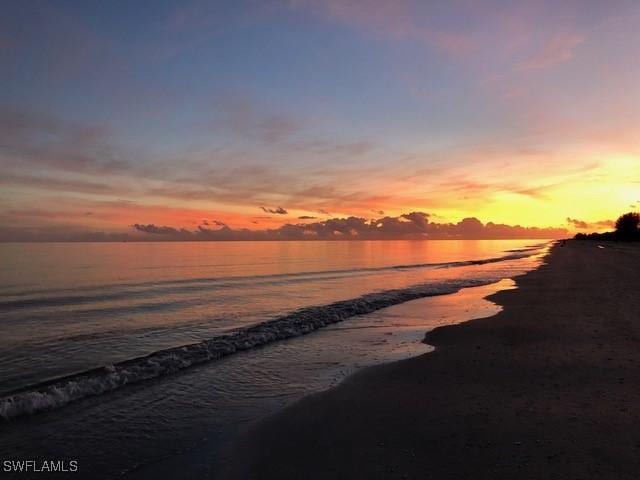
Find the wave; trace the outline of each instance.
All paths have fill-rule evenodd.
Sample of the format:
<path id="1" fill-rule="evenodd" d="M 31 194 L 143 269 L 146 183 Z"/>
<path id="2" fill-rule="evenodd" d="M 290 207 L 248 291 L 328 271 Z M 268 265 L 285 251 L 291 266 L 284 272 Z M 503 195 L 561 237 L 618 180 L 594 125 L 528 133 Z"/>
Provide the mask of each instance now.
<path id="1" fill-rule="evenodd" d="M 453 280 L 435 284 L 428 284 L 367 294 L 356 298 L 319 306 L 306 307 L 255 325 L 247 327 L 197 343 L 160 350 L 151 354 L 30 386 L 0 398 L 0 416 L 7 420 L 12 418 L 57 408 L 86 397 L 96 396 L 136 383 L 170 374 L 241 351 L 309 333 L 327 325 L 342 321 L 353 316 L 366 314 L 390 306 L 425 297 L 452 294 L 464 288 L 494 283 L 501 278 Z"/>
<path id="2" fill-rule="evenodd" d="M 27 296 L 34 293 L 45 293 L 40 290 L 26 291 L 10 294 L 14 297 L 24 297 L 0 301 L 0 311 L 8 311 L 16 309 L 56 307 L 62 307 L 128 299 L 132 297 L 142 298 L 163 293 L 183 293 L 218 288 L 236 288 L 243 285 L 252 286 L 267 283 L 331 280 L 344 277 L 398 271 L 432 268 L 451 268 L 485 264 L 513 260 L 530 256 L 537 248 L 507 251 L 508 255 L 475 260 L 437 263 L 424 263 L 316 271 L 262 275 L 217 277 L 159 281 L 151 284 L 125 284 L 79 288 L 71 290 L 59 290 L 58 294 L 70 291 L 76 293 L 80 290 L 89 290 L 91 293 L 81 295 L 75 294 Z M 126 288 L 114 291 L 114 287 Z M 100 292 L 103 288 L 107 291 Z"/>
<path id="3" fill-rule="evenodd" d="M 38 383 L 8 393 L 0 398 L 0 416 L 6 420 L 47 410 L 58 408 L 83 398 L 101 395 L 129 385 L 170 374 L 241 351 L 309 333 L 328 325 L 394 305 L 425 297 L 452 294 L 463 288 L 485 285 L 499 281 L 502 275 L 494 278 L 452 280 L 366 294 L 359 297 L 319 306 L 306 307 L 248 327 L 242 327 L 228 333 L 195 343 L 159 350 L 147 355 Z M 268 277 L 293 277 L 299 281 L 302 275 L 331 274 L 359 271 L 399 271 L 420 268 L 447 268 L 494 263 L 534 256 L 540 248 L 527 248 L 498 257 L 457 262 L 399 265 L 356 269 L 246 277 L 254 279 Z M 204 281 L 208 279 L 188 279 L 169 282 L 173 285 L 196 281 Z M 211 280 L 219 281 L 220 277 Z"/>
<path id="4" fill-rule="evenodd" d="M 505 252 L 513 252 L 517 253 L 522 252 L 527 252 L 539 250 L 545 246 L 545 244 L 539 244 L 541 245 L 537 245 L 525 246 L 524 248 L 514 249 L 505 250 Z"/>

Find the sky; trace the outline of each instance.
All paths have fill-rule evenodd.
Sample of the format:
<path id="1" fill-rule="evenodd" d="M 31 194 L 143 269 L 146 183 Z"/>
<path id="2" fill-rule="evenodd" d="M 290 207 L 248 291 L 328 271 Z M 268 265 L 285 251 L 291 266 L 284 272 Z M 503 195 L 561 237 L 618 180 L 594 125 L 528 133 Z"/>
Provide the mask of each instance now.
<path id="1" fill-rule="evenodd" d="M 404 238 L 557 237 L 581 231 L 607 230 L 619 214 L 640 208 L 640 3 L 634 0 L 588 1 L 371 0 L 193 1 L 7 1 L 3 1 L 0 35 L 0 241 L 43 240 L 354 238 Z"/>

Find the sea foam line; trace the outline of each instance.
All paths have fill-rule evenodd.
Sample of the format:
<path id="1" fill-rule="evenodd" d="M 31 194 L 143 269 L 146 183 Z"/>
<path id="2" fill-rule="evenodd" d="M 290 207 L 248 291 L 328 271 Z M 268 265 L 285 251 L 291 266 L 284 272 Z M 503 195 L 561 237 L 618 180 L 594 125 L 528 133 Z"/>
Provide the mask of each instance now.
<path id="1" fill-rule="evenodd" d="M 428 284 L 367 294 L 353 299 L 335 302 L 327 305 L 307 307 L 273 319 L 198 343 L 160 350 L 150 354 L 88 371 L 31 386 L 0 398 L 0 417 L 8 419 L 61 407 L 82 398 L 104 394 L 122 387 L 169 374 L 241 351 L 309 333 L 327 325 L 342 321 L 353 316 L 366 314 L 387 307 L 424 297 L 451 294 L 463 288 L 485 285 L 496 282 L 499 278 L 485 279 L 451 280 L 435 284 Z"/>

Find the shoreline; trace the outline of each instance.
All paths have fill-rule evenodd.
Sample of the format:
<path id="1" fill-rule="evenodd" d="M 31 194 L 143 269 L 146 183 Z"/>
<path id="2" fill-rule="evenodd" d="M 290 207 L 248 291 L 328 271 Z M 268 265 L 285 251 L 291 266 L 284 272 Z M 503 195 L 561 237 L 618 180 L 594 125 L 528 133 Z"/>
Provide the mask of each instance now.
<path id="1" fill-rule="evenodd" d="M 490 284 L 492 279 L 463 278 L 459 279 L 445 279 L 431 283 L 425 283 L 365 293 L 354 297 L 317 305 L 303 306 L 250 325 L 240 326 L 191 343 L 169 346 L 144 354 L 64 375 L 55 376 L 0 393 L 0 420 L 10 420 L 64 407 L 69 404 L 85 398 L 98 396 L 139 383 L 173 374 L 191 367 L 218 360 L 237 353 L 310 333 L 322 328 L 348 319 L 421 298 L 453 294 L 465 288 Z M 399 265 L 358 269 L 365 271 L 397 271 L 429 267 L 434 269 L 494 264 L 507 261 L 529 258 L 537 248 L 527 248 L 501 252 L 503 255 L 477 259 L 447 262 Z M 34 303 L 30 300 L 7 300 L 1 306 Z M 319 272 L 308 272 L 303 275 L 310 275 Z"/>
<path id="2" fill-rule="evenodd" d="M 564 246 L 555 246 L 541 267 L 515 279 L 519 289 L 503 291 L 488 297 L 504 309 L 491 317 L 435 329 L 426 335 L 426 342 L 437 347 L 434 352 L 398 362 L 366 368 L 331 390 L 309 396 L 253 426 L 236 444 L 228 459 L 223 478 L 582 478 L 634 478 L 640 469 L 640 390 L 633 382 L 640 372 L 640 323 L 637 319 L 640 303 L 636 290 L 640 282 L 640 249 L 632 245 L 610 244 L 598 249 L 596 244 L 571 241 Z"/>
<path id="3" fill-rule="evenodd" d="M 1 447 L 20 458 L 79 458 L 83 472 L 100 472 L 99 478 L 123 477 L 128 479 L 167 478 L 216 478 L 230 444 L 256 420 L 266 417 L 310 394 L 327 390 L 363 368 L 417 356 L 433 348 L 421 342 L 425 332 L 442 325 L 490 316 L 500 309 L 483 298 L 494 292 L 514 286 L 513 281 L 505 279 L 488 285 L 463 289 L 453 294 L 426 297 L 379 310 L 319 329 L 314 334 L 274 343 L 267 348 L 250 349 L 179 373 L 161 380 L 154 380 L 74 403 L 66 407 L 7 422 L 0 440 Z M 69 448 L 67 438 L 79 438 L 84 440 Z M 128 438 L 126 452 L 119 449 L 123 438 Z M 541 255 L 536 254 L 535 258 L 524 262 L 538 264 Z"/>
<path id="4" fill-rule="evenodd" d="M 85 398 L 98 396 L 135 384 L 177 373 L 191 367 L 222 359 L 230 355 L 309 334 L 321 328 L 345 321 L 356 316 L 365 315 L 411 301 L 426 298 L 454 294 L 463 289 L 490 285 L 493 281 L 466 279 L 444 281 L 433 285 L 427 284 L 367 294 L 351 299 L 338 301 L 325 305 L 304 307 L 257 324 L 240 328 L 197 342 L 158 350 L 152 353 L 29 385 L 0 395 L 0 419 L 5 421 L 56 409 Z M 493 262 L 489 261 L 473 261 L 478 264 Z"/>
<path id="5" fill-rule="evenodd" d="M 293 339 L 288 346 L 283 345 L 282 362 L 290 362 L 292 355 L 297 359 L 295 370 L 303 368 L 299 352 L 305 350 L 313 357 L 319 355 L 323 358 L 322 365 L 315 361 L 315 365 L 295 381 L 291 371 L 281 376 L 283 384 L 293 380 L 293 384 L 303 382 L 314 383 L 315 387 L 300 395 L 296 395 L 280 405 L 255 410 L 253 417 L 233 426 L 229 431 L 226 442 L 206 441 L 189 451 L 138 467 L 127 474 L 127 479 L 180 478 L 186 476 L 193 478 L 217 478 L 224 454 L 242 432 L 258 420 L 269 416 L 305 397 L 334 387 L 358 372 L 369 367 L 418 356 L 434 349 L 422 341 L 425 332 L 438 326 L 458 323 L 491 315 L 499 311 L 499 307 L 484 298 L 503 289 L 513 288 L 513 280 L 504 280 L 488 285 L 463 289 L 454 294 L 423 298 L 392 306 L 373 313 L 350 319 L 347 323 L 328 326 L 307 337 Z M 319 383 L 312 378 L 320 374 L 316 367 L 320 367 L 329 381 Z M 335 365 L 330 370 L 327 360 Z M 333 369 L 334 374 L 326 375 Z M 282 391 L 281 387 L 271 387 Z M 429 315 L 422 315 L 427 310 Z"/>

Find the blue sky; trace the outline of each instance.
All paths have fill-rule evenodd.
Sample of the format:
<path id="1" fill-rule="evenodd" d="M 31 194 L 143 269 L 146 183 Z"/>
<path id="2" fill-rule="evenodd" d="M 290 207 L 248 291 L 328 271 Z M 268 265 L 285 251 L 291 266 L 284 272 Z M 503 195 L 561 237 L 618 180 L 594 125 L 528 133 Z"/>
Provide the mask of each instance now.
<path id="1" fill-rule="evenodd" d="M 598 2 L 468 1 L 293 0 L 233 2 L 7 2 L 0 23 L 0 57 L 3 87 L 0 91 L 0 159 L 7 174 L 0 187 L 0 211 L 6 224 L 16 229 L 125 232 L 138 222 L 187 227 L 213 216 L 236 228 L 273 228 L 325 210 L 334 215 L 368 217 L 376 210 L 396 215 L 418 210 L 452 223 L 473 215 L 487 221 L 570 228 L 567 217 L 598 224 L 638 202 L 638 127 L 640 100 L 636 86 L 640 76 L 637 52 L 640 5 L 631 1 Z M 262 207 L 284 206 L 290 214 L 259 218 Z"/>

